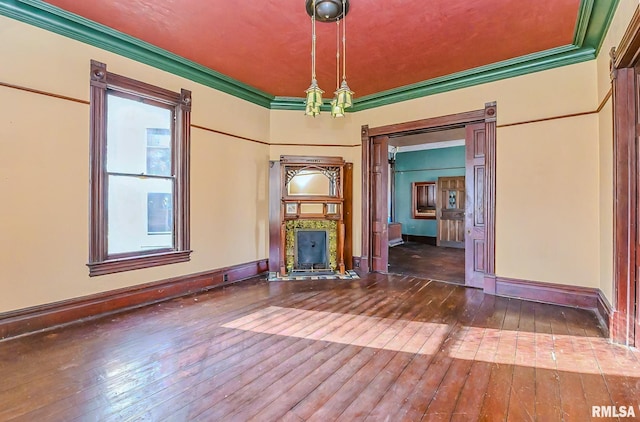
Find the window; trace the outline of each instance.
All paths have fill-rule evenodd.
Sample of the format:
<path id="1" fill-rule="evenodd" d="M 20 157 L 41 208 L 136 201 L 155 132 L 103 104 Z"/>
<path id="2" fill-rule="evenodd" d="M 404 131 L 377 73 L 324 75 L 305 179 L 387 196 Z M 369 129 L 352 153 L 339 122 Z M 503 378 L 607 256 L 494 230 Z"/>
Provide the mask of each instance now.
<path id="1" fill-rule="evenodd" d="M 89 269 L 92 276 L 186 261 L 190 259 L 189 240 L 189 165 L 191 92 L 186 90 L 176 93 L 108 72 L 105 64 L 91 61 L 91 196 Z"/>

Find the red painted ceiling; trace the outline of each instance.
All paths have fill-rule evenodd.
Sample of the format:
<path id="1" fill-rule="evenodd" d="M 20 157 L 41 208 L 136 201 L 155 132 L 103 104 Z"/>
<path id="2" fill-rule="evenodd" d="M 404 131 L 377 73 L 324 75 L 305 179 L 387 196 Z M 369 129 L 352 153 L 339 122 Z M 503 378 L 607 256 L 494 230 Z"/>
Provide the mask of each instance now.
<path id="1" fill-rule="evenodd" d="M 347 20 L 347 80 L 358 97 L 572 43 L 580 0 L 385 0 L 352 0 Z M 310 42 L 311 26 L 303 1 L 247 0 L 229 1 L 213 0 L 102 0 L 98 1 L 48 0 L 51 4 L 143 40 L 273 95 L 302 97 L 310 82 Z M 335 23 L 318 23 L 317 71 L 319 86 L 329 93 L 335 89 L 336 79 L 335 47 L 336 41 Z"/>

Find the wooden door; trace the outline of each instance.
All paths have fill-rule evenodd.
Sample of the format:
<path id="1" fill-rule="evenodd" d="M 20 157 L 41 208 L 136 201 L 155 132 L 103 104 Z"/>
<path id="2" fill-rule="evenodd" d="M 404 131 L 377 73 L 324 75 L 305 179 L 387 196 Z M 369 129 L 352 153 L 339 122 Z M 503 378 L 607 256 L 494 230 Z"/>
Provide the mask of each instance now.
<path id="1" fill-rule="evenodd" d="M 438 178 L 436 203 L 437 233 L 437 246 L 464 248 L 464 235 L 465 225 L 464 218 L 466 197 L 465 199 L 465 176 L 458 176 L 456 177 L 442 177 Z"/>
<path id="2" fill-rule="evenodd" d="M 485 259 L 485 198 L 484 194 L 485 176 L 485 154 L 486 144 L 484 123 L 466 125 L 466 194 L 465 227 L 465 284 L 474 287 L 484 287 L 484 275 L 486 270 Z"/>
<path id="3" fill-rule="evenodd" d="M 388 269 L 388 207 L 387 200 L 388 178 L 388 136 L 377 136 L 373 138 L 371 153 L 371 190 L 373 201 L 371 205 L 371 229 L 372 233 L 371 256 L 372 270 L 386 273 Z"/>

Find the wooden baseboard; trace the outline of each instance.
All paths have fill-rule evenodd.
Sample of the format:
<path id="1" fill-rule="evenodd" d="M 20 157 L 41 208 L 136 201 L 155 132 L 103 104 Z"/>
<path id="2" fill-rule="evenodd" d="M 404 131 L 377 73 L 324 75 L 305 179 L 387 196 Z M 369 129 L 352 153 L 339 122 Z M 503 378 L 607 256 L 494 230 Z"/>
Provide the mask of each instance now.
<path id="1" fill-rule="evenodd" d="M 144 306 L 186 295 L 204 291 L 252 277 L 266 272 L 268 268 L 268 260 L 264 259 L 256 261 L 168 279 L 101 293 L 8 312 L 0 313 L 0 339 L 12 337 L 76 322 L 82 319 L 93 318 Z"/>
<path id="2" fill-rule="evenodd" d="M 354 256 L 352 257 L 353 263 L 353 268 L 356 272 L 361 273 L 368 273 L 370 270 L 367 257 L 359 256 Z"/>
<path id="3" fill-rule="evenodd" d="M 551 283 L 515 279 L 500 277 L 496 277 L 494 295 L 524 299 L 537 302 L 547 303 L 590 310 L 594 311 L 607 332 L 610 326 L 611 308 L 606 298 L 600 289 Z M 486 290 L 485 293 L 491 293 Z"/>
<path id="4" fill-rule="evenodd" d="M 406 234 L 402 234 L 402 239 L 406 242 L 413 242 L 432 245 L 436 247 L 437 241 L 437 237 L 425 236 L 412 235 Z"/>
<path id="5" fill-rule="evenodd" d="M 609 302 L 602 291 L 598 289 L 597 311 L 597 315 L 601 322 L 602 326 L 606 328 L 607 333 L 607 337 L 610 337 L 610 330 L 612 317 L 613 315 L 612 308 Z"/>

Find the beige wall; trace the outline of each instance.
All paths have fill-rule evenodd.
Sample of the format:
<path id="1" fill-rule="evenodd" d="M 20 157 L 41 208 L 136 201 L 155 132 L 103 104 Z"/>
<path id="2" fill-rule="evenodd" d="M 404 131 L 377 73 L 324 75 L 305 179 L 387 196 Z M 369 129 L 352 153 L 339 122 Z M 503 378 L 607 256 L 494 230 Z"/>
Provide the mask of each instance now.
<path id="1" fill-rule="evenodd" d="M 598 118 L 594 114 L 567 119 L 560 119 L 519 126 L 506 127 L 498 131 L 497 166 L 496 251 L 496 272 L 498 276 L 592 287 L 598 287 L 599 268 L 598 227 L 598 154 L 596 138 L 598 129 Z"/>
<path id="2" fill-rule="evenodd" d="M 306 119 L 300 112 L 272 111 L 271 126 L 272 142 L 303 143 L 329 143 L 345 145 L 360 144 L 360 131 L 362 124 L 374 127 L 484 108 L 485 102 L 498 101 L 497 164 L 497 206 L 496 271 L 499 276 L 564 284 L 599 287 L 600 269 L 598 194 L 598 120 L 595 114 L 578 117 L 564 117 L 543 122 L 500 127 L 509 124 L 595 111 L 597 104 L 595 61 L 593 61 L 386 106 L 349 115 L 347 119 L 336 122 L 327 115 L 314 119 Z M 360 148 L 320 148 L 271 146 L 270 155 L 274 160 L 283 152 L 328 155 L 340 154 L 353 160 L 356 166 L 355 182 L 357 195 L 354 205 L 354 255 L 360 254 L 361 233 Z"/>
<path id="3" fill-rule="evenodd" d="M 192 128 L 191 246 L 194 251 L 190 262 L 92 278 L 88 278 L 88 198 L 89 105 L 0 87 L 0 194 L 2 205 L 0 209 L 0 291 L 0 312 L 7 311 L 265 258 L 268 254 L 267 182 L 269 150 L 268 146 L 214 133 L 196 128 Z M 192 90 L 193 100 L 192 124 L 263 141 L 269 138 L 269 113 L 266 109 L 156 69 L 7 18 L 0 17 L 0 81 L 89 101 L 89 60 L 95 59 L 106 63 L 110 71 L 178 91 L 183 88 Z"/>
<path id="4" fill-rule="evenodd" d="M 88 72 L 90 58 L 106 62 L 110 71 L 175 90 L 192 89 L 194 101 L 192 124 L 271 143 L 267 146 L 196 128 L 192 128 L 192 262 L 92 278 L 87 277 L 88 209 L 88 105 L 1 87 L 0 124 L 0 232 L 4 234 L 0 254 L 0 312 L 264 258 L 268 252 L 268 162 L 284 154 L 341 156 L 354 164 L 354 255 L 361 255 L 361 163 L 360 132 L 362 124 L 373 127 L 478 109 L 491 100 L 498 103 L 496 272 L 499 276 L 600 288 L 611 298 L 611 167 L 610 104 L 598 114 L 593 113 L 608 91 L 603 57 L 587 62 L 349 114 L 343 119 L 331 119 L 326 113 L 312 120 L 299 111 L 271 111 L 111 53 L 0 16 L 0 81 L 87 100 L 89 95 Z M 607 42 L 616 44 L 637 2 L 622 0 L 602 51 L 608 52 Z M 565 117 L 575 113 L 592 113 L 583 116 Z M 552 119 L 540 122 L 524 123 L 535 119 Z"/>

